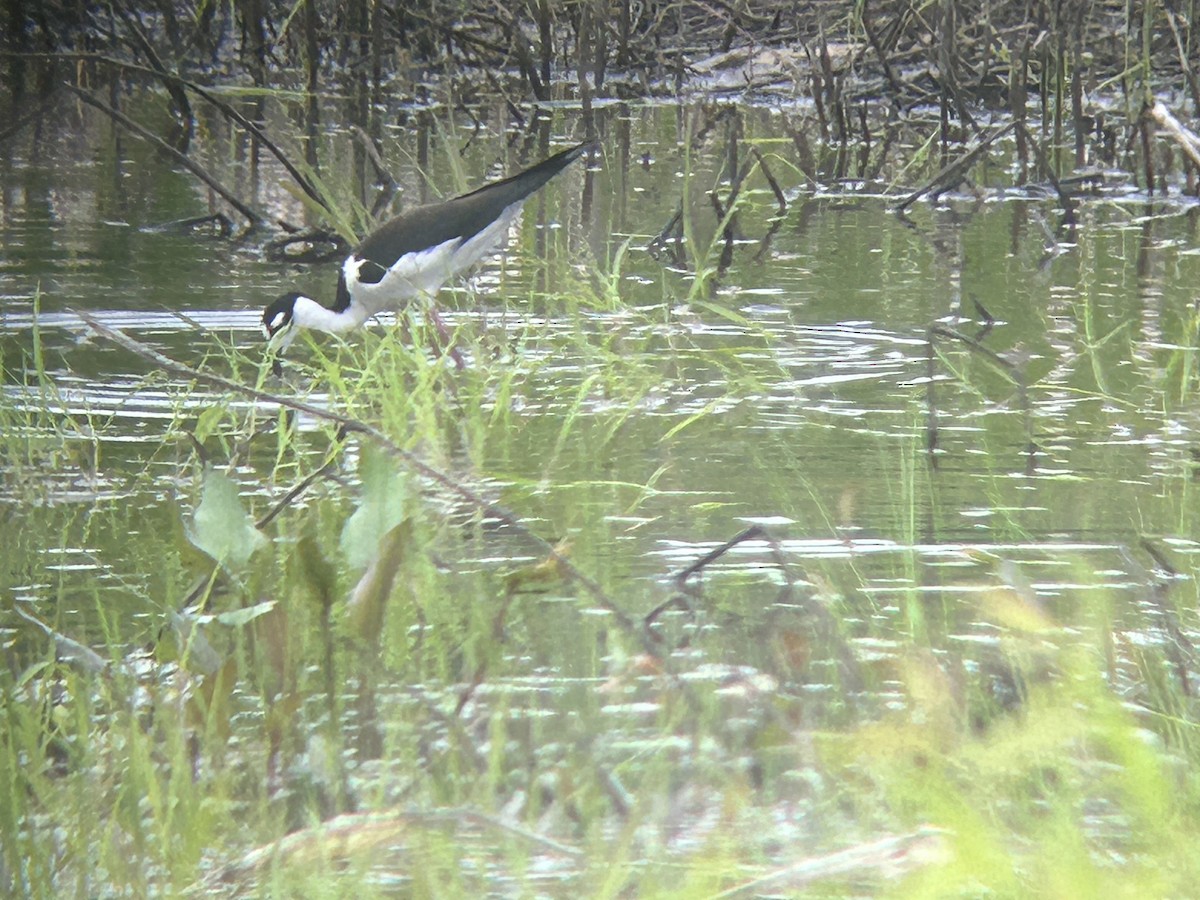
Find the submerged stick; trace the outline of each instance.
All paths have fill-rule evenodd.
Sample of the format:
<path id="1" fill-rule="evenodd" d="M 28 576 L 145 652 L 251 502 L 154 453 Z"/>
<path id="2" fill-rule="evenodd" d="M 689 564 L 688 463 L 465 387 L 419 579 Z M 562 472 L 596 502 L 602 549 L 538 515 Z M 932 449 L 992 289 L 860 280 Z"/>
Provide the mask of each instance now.
<path id="1" fill-rule="evenodd" d="M 679 242 L 678 232 L 682 230 L 682 223 L 683 207 L 681 203 L 674 214 L 663 229 L 646 246 L 646 250 L 656 256 L 659 249 L 667 249 L 673 236 L 675 240 L 675 249 L 671 252 L 673 264 L 682 265 L 678 246 Z"/>
<path id="2" fill-rule="evenodd" d="M 262 530 L 267 528 L 271 522 L 289 506 L 315 482 L 320 478 L 330 475 L 334 470 L 334 463 L 330 460 L 316 470 L 310 473 L 287 492 L 266 515 L 259 519 L 255 524 L 255 529 Z"/>
<path id="3" fill-rule="evenodd" d="M 1033 150 L 1039 164 L 1046 173 L 1047 179 L 1058 196 L 1064 211 L 1064 220 L 1072 227 L 1075 223 L 1075 205 L 1062 183 L 1054 173 L 1054 169 L 1041 146 L 1024 122 L 1014 123 L 1020 133 L 1024 134 L 1029 145 Z"/>
<path id="4" fill-rule="evenodd" d="M 756 146 L 751 146 L 750 152 L 756 161 L 760 170 L 767 181 L 776 199 L 778 206 L 778 215 L 782 216 L 786 214 L 788 207 L 786 197 L 777 181 L 770 170 L 762 153 Z"/>
<path id="5" fill-rule="evenodd" d="M 693 576 L 741 543 L 751 540 L 758 539 L 765 536 L 765 529 L 758 525 L 753 525 L 728 540 L 676 574 L 673 579 L 677 589 L 683 590 L 687 581 Z"/>
<path id="6" fill-rule="evenodd" d="M 995 365 L 1006 375 L 1016 388 L 1023 417 L 1027 440 L 1027 471 L 1031 473 L 1035 466 L 1035 458 L 1038 448 L 1034 438 L 1032 413 L 1024 370 L 1022 365 L 1007 358 L 998 352 L 987 347 L 978 339 L 949 326 L 935 324 L 929 328 L 929 347 L 931 355 L 934 347 L 933 337 L 942 337 L 961 342 L 971 350 L 985 357 Z M 986 335 L 992 324 L 985 324 L 980 336 Z M 932 356 L 930 356 L 930 389 L 932 392 Z M 937 436 L 931 432 L 931 441 Z"/>
<path id="7" fill-rule="evenodd" d="M 255 139 L 274 157 L 312 201 L 326 210 L 331 211 L 327 202 L 308 179 L 276 144 L 250 119 L 202 85 L 169 70 L 159 70 L 99 53 L 30 53 L 21 55 L 33 58 L 62 59 L 78 63 L 93 61 L 119 69 L 151 75 L 160 79 L 167 85 L 176 85 L 191 91 L 213 106 L 223 115 L 240 126 Z M 34 117 L 44 112 L 43 108 L 34 111 Z M 9 131 L 0 136 L 1 143 Z M 28 119 L 23 119 L 20 124 L 27 124 Z"/>
<path id="8" fill-rule="evenodd" d="M 19 617 L 33 626 L 54 642 L 56 654 L 56 658 L 64 662 L 76 664 L 81 670 L 89 674 L 111 675 L 113 667 L 111 661 L 86 645 L 69 637 L 53 628 L 41 619 L 25 610 L 21 604 L 14 604 L 11 609 Z"/>
<path id="9" fill-rule="evenodd" d="M 643 633 L 661 643 L 659 636 L 651 630 L 661 616 L 669 610 L 678 609 L 695 616 L 696 610 L 691 600 L 701 598 L 700 588 L 688 584 L 690 579 L 709 565 L 743 542 L 767 537 L 765 529 L 761 526 L 755 525 L 746 529 L 708 553 L 679 572 L 672 579 L 676 592 L 665 601 L 656 606 L 643 617 L 642 623 Z M 676 646 L 674 650 L 683 649 L 687 643 L 686 639 L 682 644 Z"/>
<path id="10" fill-rule="evenodd" d="M 723 275 L 727 270 L 733 258 L 734 235 L 732 225 L 733 212 L 736 199 L 736 187 L 730 197 L 731 202 L 728 211 L 723 205 L 717 193 L 713 190 L 708 195 L 716 215 L 718 226 L 722 231 L 723 248 L 718 264 L 718 274 Z"/>
<path id="11" fill-rule="evenodd" d="M 465 826 L 470 825 L 511 835 L 545 851 L 577 859 L 583 857 L 583 851 L 509 821 L 468 808 L 437 809 L 426 812 L 394 806 L 376 812 L 344 813 L 256 848 L 202 878 L 195 886 L 207 889 L 221 883 L 232 884 L 244 882 L 269 866 L 288 866 L 318 858 L 340 864 L 361 862 L 381 848 L 404 843 L 414 829 L 445 825 Z"/>
<path id="12" fill-rule="evenodd" d="M 911 193 L 893 206 L 893 211 L 901 212 L 925 194 L 945 190 L 961 180 L 967 168 L 996 141 L 1017 127 L 1017 123 L 1013 122 L 995 131 L 958 158 L 945 165 L 929 182 Z"/>
<path id="13" fill-rule="evenodd" d="M 170 155 L 195 175 L 247 219 L 253 228 L 261 222 L 261 216 L 238 199 L 201 165 L 191 158 L 112 107 L 72 84 L 65 82 L 64 87 L 79 97 L 82 101 L 106 114 L 115 122 Z"/>
<path id="14" fill-rule="evenodd" d="M 632 633 L 639 631 L 633 620 L 612 601 L 596 581 L 577 568 L 566 555 L 523 523 L 516 515 L 498 504 L 488 500 L 475 491 L 396 444 L 377 428 L 345 415 L 304 402 L 268 392 L 213 373 L 204 372 L 170 358 L 122 332 L 103 324 L 89 313 L 76 310 L 76 315 L 101 336 L 166 371 L 186 378 L 208 383 L 261 402 L 269 403 L 304 413 L 318 419 L 338 424 L 345 434 L 358 434 L 369 439 L 390 455 L 402 461 L 421 475 L 457 495 L 479 511 L 498 520 L 534 542 L 555 561 L 564 575 L 582 587 L 598 605 L 610 613 L 622 628 Z"/>

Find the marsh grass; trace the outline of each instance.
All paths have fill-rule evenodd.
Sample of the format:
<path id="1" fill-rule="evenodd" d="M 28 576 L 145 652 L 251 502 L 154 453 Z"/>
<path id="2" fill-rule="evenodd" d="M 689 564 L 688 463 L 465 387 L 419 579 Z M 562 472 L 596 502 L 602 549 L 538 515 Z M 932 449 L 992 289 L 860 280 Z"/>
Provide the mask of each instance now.
<path id="1" fill-rule="evenodd" d="M 169 465 L 170 497 L 152 465 L 129 466 L 127 492 L 162 500 L 151 527 L 117 503 L 39 511 L 20 501 L 36 465 L 61 466 L 75 434 L 107 423 L 57 411 L 42 345 L 4 367 L 44 393 L 39 404 L 0 403 L 8 530 L 3 580 L 12 608 L 56 609 L 44 632 L 6 610 L 0 741 L 1 882 L 15 894 L 43 896 L 215 892 L 290 896 L 526 894 L 683 897 L 751 893 L 760 877 L 781 893 L 814 885 L 828 895 L 1186 895 L 1194 884 L 1197 799 L 1191 645 L 1195 591 L 1149 571 L 1105 588 L 1113 560 L 1062 553 L 1073 574 L 1037 591 L 1032 578 L 1061 555 L 1031 547 L 1012 383 L 1006 372 L 957 345 L 943 351 L 947 415 L 958 424 L 952 464 L 968 471 L 988 520 L 987 542 L 1018 550 L 929 554 L 967 533 L 920 444 L 920 391 L 900 405 L 907 429 L 829 419 L 843 448 L 865 446 L 890 496 L 856 497 L 856 463 L 836 487 L 815 481 L 794 430 L 766 439 L 753 430 L 757 408 L 791 372 L 764 332 L 712 298 L 721 241 L 684 222 L 700 276 L 664 274 L 662 295 L 692 302 L 616 310 L 619 270 L 595 279 L 553 266 L 497 315 L 461 314 L 454 336 L 469 365 L 434 351 L 423 317 L 343 341 L 305 341 L 279 384 L 257 354 L 213 339 L 202 367 L 372 423 L 396 444 L 512 509 L 533 534 L 554 542 L 636 621 L 664 603 L 646 638 L 583 595 L 534 541 L 333 424 L 185 387 L 150 458 Z M 1085 386 L 1097 406 L 1120 400 L 1138 346 L 1082 308 Z M 758 512 L 755 489 L 795 527 L 735 549 L 689 580 L 679 572 L 729 535 L 711 524 Z M 127 535 L 83 582 L 48 566 L 45 549 L 66 551 L 103 530 Z M 1190 343 L 1166 351 L 1159 379 L 1190 403 L 1196 382 Z M 874 847 L 881 835 L 916 836 L 903 852 L 868 851 L 849 869 L 819 861 L 834 850 Z M 688 557 L 654 557 L 646 523 L 687 545 Z M 824 556 L 783 545 L 799 535 L 846 546 Z M 1194 541 L 1196 521 L 1182 505 L 1176 538 Z M 872 557 L 852 545 L 875 536 L 895 544 Z M 316 478 L 262 527 L 284 492 Z"/>
<path id="2" fill-rule="evenodd" d="M 516 595 L 497 633 L 500 573 L 451 561 L 478 555 L 489 540 L 479 525 L 451 526 L 438 501 L 365 447 L 357 451 L 358 498 L 330 482 L 271 526 L 272 543 L 251 556 L 260 575 L 206 608 L 213 615 L 264 595 L 275 604 L 269 614 L 229 627 L 207 620 L 199 627 L 234 665 L 221 668 L 236 686 L 162 669 L 149 679 L 132 674 L 132 648 L 115 620 L 94 641 L 113 669 L 93 674 L 47 650 L 28 656 L 18 679 L 6 674 L 1 762 L 6 878 L 32 895 L 181 889 L 239 859 L 237 848 L 265 847 L 288 831 L 303 836 L 348 789 L 370 808 L 499 808 L 530 791 L 526 822 L 565 831 L 585 856 L 566 862 L 546 890 L 588 896 L 713 894 L 771 869 L 777 835 L 760 820 L 778 802 L 811 808 L 801 844 L 820 843 L 823 831 L 863 837 L 935 823 L 942 831 L 924 854 L 892 861 L 912 872 L 891 890 L 911 897 L 978 891 L 1083 895 L 1112 886 L 1111 861 L 1120 857 L 1120 890 L 1131 897 L 1185 892 L 1196 875 L 1189 860 L 1197 792 L 1191 768 L 1190 700 L 1152 649 L 1129 653 L 1108 604 L 1099 604 L 1084 627 L 1063 628 L 1000 580 L 977 612 L 1002 638 L 980 661 L 970 661 L 947 638 L 957 630 L 914 596 L 907 600 L 907 642 L 865 682 L 900 701 L 870 713 L 844 684 L 829 701 L 855 710 L 841 730 L 822 726 L 802 692 L 806 663 L 783 629 L 767 654 L 750 650 L 761 637 L 747 592 L 760 589 L 755 575 L 713 581 L 689 654 L 700 660 L 732 655 L 772 675 L 774 686 L 743 679 L 677 681 L 626 660 L 607 674 L 626 702 L 654 697 L 657 715 L 604 713 L 591 681 L 612 666 L 588 647 L 615 639 L 608 626 L 537 595 Z M 443 819 L 393 826 L 385 854 L 361 825 L 342 841 L 312 839 L 313 851 L 229 877 L 229 889 L 318 897 L 354 889 L 361 897 L 387 893 L 391 877 L 415 894 L 467 895 L 527 878 L 556 854 L 449 813 Z M 455 459 L 455 442 L 511 432 L 514 416 L 477 400 L 513 396 L 538 369 L 454 371 L 428 352 L 389 334 L 354 346 L 314 347 L 307 369 L 339 405 L 388 423 L 389 432 L 439 458 Z M 342 599 L 353 591 L 363 559 L 342 542 L 350 517 L 394 500 L 401 505 L 383 522 L 409 522 L 394 589 L 376 600 L 385 616 L 378 635 L 357 631 Z M 576 718 L 545 727 L 507 681 L 526 677 L 522 657 L 553 659 L 557 651 L 584 680 L 566 689 Z M 916 443 L 895 461 L 895 483 L 913 514 L 898 530 L 916 540 L 924 478 Z M 582 406 L 593 380 L 563 409 L 559 453 L 584 453 L 590 430 Z M 448 703 L 479 671 L 487 672 L 461 723 L 447 717 Z M 289 437 L 283 454 L 305 456 L 330 435 L 310 432 Z M 1139 673 L 1129 682 L 1105 662 L 1104 646 Z M 279 793 L 261 773 L 305 772 Z M 262 472 L 294 477 L 295 462 L 274 466 L 272 449 Z M 823 887 L 836 895 L 859 884 L 831 874 Z M 648 375 L 633 365 L 605 377 L 633 382 Z M 614 812 L 614 782 L 634 803 L 620 814 Z M 1137 680 L 1149 691 L 1135 706 L 1123 694 Z M 692 833 L 690 850 L 665 837 L 679 828 Z M 852 636 L 855 612 L 848 592 L 840 602 Z M 575 542 L 606 541 L 592 522 Z M 914 555 L 907 554 L 897 574 L 914 579 Z M 459 453 L 481 467 L 487 446 Z M 486 878 L 463 866 L 470 860 L 492 867 Z M 432 756 L 419 748 L 431 738 L 444 745 Z M 799 793 L 788 773 L 809 772 Z M 640 390 L 626 383 L 627 402 L 635 407 Z M 381 727 L 377 755 L 365 734 Z M 818 584 L 835 576 L 804 566 Z M 509 585 L 536 581 L 508 571 Z"/>

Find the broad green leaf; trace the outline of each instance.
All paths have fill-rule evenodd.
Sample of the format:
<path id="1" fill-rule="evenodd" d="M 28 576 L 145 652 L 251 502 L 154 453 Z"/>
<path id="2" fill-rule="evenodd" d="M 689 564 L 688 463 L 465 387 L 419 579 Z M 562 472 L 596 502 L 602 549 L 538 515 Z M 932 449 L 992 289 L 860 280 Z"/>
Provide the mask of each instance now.
<path id="1" fill-rule="evenodd" d="M 375 544 L 376 554 L 356 585 L 346 605 L 346 622 L 352 633 L 372 646 L 378 646 L 382 636 L 385 613 L 397 573 L 413 538 L 413 526 L 411 520 L 406 520 L 389 531 Z"/>
<path id="2" fill-rule="evenodd" d="M 193 543 L 219 563 L 235 567 L 243 566 L 266 539 L 255 527 L 253 521 L 246 511 L 239 497 L 236 485 L 228 476 L 217 470 L 211 469 L 206 472 L 201 499 L 193 517 L 193 528 L 189 536 Z"/>
<path id="3" fill-rule="evenodd" d="M 195 544 L 188 522 L 188 517 L 183 506 L 172 496 L 165 501 L 162 513 L 166 518 L 165 524 L 159 520 L 153 522 L 153 526 L 163 528 L 162 534 L 170 533 L 172 545 L 178 553 L 181 564 L 186 572 L 192 575 L 199 575 L 203 573 L 207 578 L 212 572 L 212 559 Z"/>
<path id="4" fill-rule="evenodd" d="M 231 627 L 242 627 L 275 608 L 276 601 L 268 600 L 249 607 L 237 609 L 217 614 L 216 621 L 220 624 Z"/>
<path id="5" fill-rule="evenodd" d="M 342 553 L 351 567 L 362 569 L 369 565 L 379 553 L 380 540 L 405 519 L 407 484 L 403 475 L 386 454 L 373 448 L 364 447 L 359 467 L 362 484 L 362 498 L 358 508 L 347 521 L 344 527 L 341 540 Z"/>

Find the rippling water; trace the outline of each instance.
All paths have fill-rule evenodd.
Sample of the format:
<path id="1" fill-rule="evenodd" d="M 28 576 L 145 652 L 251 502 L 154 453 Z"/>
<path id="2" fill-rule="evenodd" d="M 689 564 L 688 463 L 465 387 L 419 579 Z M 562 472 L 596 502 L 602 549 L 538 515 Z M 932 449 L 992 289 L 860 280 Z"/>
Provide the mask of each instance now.
<path id="1" fill-rule="evenodd" d="M 1161 608 L 1145 600 L 1154 583 L 1195 594 L 1200 408 L 1195 404 L 1196 207 L 1107 193 L 1082 200 L 1079 228 L 1062 232 L 1050 201 L 1000 191 L 890 213 L 887 199 L 790 186 L 790 210 L 758 260 L 773 203 L 763 188 L 741 212 L 732 266 L 695 298 L 691 280 L 643 249 L 670 218 L 681 194 L 681 153 L 655 141 L 656 119 L 645 117 L 637 140 L 657 149 L 651 167 L 609 145 L 591 186 L 598 201 L 580 222 L 578 172 L 548 190 L 508 255 L 486 265 L 471 286 L 442 293 L 448 323 L 464 336 L 465 370 L 434 381 L 435 356 L 397 352 L 407 332 L 388 319 L 349 339 L 298 343 L 283 381 L 264 371 L 258 312 L 271 297 L 294 286 L 330 298 L 336 265 L 303 268 L 268 262 L 258 244 L 167 232 L 149 226 L 202 211 L 203 201 L 178 175 L 146 161 L 123 169 L 124 193 L 103 164 L 28 161 L 7 170 L 0 238 L 0 341 L 5 458 L 0 459 L 0 513 L 10 533 L 8 591 L 82 638 L 127 634 L 133 644 L 157 627 L 154 609 L 179 605 L 190 586 L 186 542 L 206 465 L 230 470 L 256 518 L 323 461 L 337 441 L 328 424 L 302 417 L 293 443 L 279 439 L 280 408 L 167 374 L 88 332 L 78 309 L 182 362 L 370 420 L 403 446 L 510 510 L 543 539 L 571 541 L 570 557 L 637 621 L 673 594 L 685 597 L 653 621 L 680 676 L 708 686 L 734 733 L 763 711 L 754 699 L 779 691 L 804 698 L 806 721 L 904 704 L 891 674 L 863 676 L 881 661 L 895 661 L 915 633 L 983 672 L 997 647 L 997 590 L 1030 614 L 1069 629 L 1089 619 L 1092 601 L 1114 602 L 1129 640 L 1159 646 Z M 605 766 L 642 753 L 690 753 L 690 741 L 654 727 L 663 707 L 650 671 L 621 670 L 632 650 L 605 633 L 612 614 L 557 583 L 529 599 L 508 670 L 480 684 L 471 704 L 496 704 L 540 754 L 568 753 L 554 729 L 583 729 Z M 435 484 L 410 487 L 438 539 L 423 548 L 446 580 L 405 589 L 452 598 L 457 611 L 497 598 L 476 581 L 538 562 L 545 551 L 490 517 L 473 533 L 475 512 Z M 333 474 L 273 525 L 275 565 L 313 534 L 336 565 L 339 530 L 359 498 L 360 452 L 352 441 Z M 470 672 L 453 633 L 422 658 L 421 642 L 447 621 L 405 623 L 417 683 L 386 695 L 380 717 L 393 734 L 431 698 L 452 706 Z M 701 191 L 718 182 L 719 154 L 710 147 L 695 155 L 692 212 L 702 237 L 716 225 Z M 366 370 L 379 390 L 366 398 L 322 375 L 322 353 L 346 379 Z M 274 595 L 268 562 L 227 590 Z M 930 358 L 930 327 L 936 323 L 967 338 L 941 335 Z M 606 268 L 624 240 L 630 247 L 618 274 Z M 824 609 L 839 624 L 809 634 Z M 615 304 L 593 285 L 611 274 Z M 776 124 L 768 115 L 756 125 L 768 141 Z M 750 526 L 762 531 L 717 552 Z M 1164 557 L 1176 573 L 1150 575 Z"/>

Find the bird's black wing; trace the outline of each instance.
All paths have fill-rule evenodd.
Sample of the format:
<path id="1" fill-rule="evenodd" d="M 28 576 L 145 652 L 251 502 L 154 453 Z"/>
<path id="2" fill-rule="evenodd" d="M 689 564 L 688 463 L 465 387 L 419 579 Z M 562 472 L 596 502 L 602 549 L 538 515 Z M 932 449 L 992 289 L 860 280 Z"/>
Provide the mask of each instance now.
<path id="1" fill-rule="evenodd" d="M 392 266 L 406 254 L 424 251 L 452 240 L 467 240 L 491 224 L 512 204 L 523 201 L 590 148 L 592 143 L 584 143 L 561 152 L 528 169 L 506 179 L 492 183 L 446 202 L 415 208 L 387 222 L 366 238 L 354 252 L 354 257 L 364 260 L 357 276 L 362 283 L 378 283 Z M 350 300 L 342 278 L 339 282 L 337 309 L 342 309 L 343 293 L 347 307 Z"/>

